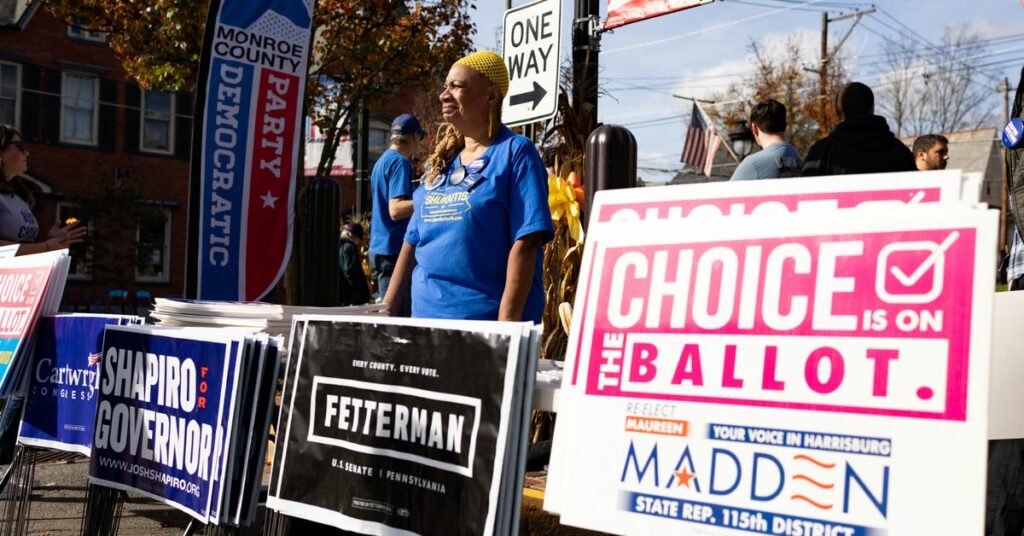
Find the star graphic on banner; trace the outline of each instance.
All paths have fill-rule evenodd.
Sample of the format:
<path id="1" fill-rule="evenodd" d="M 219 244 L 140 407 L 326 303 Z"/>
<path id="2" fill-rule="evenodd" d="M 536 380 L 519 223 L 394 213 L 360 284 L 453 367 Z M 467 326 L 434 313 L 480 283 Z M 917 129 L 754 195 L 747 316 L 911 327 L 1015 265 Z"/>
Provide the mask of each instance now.
<path id="1" fill-rule="evenodd" d="M 676 487 L 684 485 L 690 488 L 689 484 L 690 480 L 694 478 L 696 474 L 688 472 L 685 467 L 679 471 L 672 473 L 678 480 Z"/>
<path id="2" fill-rule="evenodd" d="M 279 198 L 272 196 L 272 194 L 269 190 L 264 196 L 260 196 L 263 202 L 263 208 L 269 207 L 272 208 L 276 208 L 275 204 Z"/>

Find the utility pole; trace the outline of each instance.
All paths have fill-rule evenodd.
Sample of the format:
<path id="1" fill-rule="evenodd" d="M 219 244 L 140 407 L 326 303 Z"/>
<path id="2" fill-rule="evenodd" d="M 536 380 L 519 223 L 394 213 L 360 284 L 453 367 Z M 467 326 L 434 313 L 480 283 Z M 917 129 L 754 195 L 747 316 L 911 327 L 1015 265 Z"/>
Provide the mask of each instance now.
<path id="1" fill-rule="evenodd" d="M 828 112 L 829 103 L 827 97 L 829 64 L 864 16 L 876 12 L 875 7 L 861 11 L 860 10 L 830 18 L 827 12 L 822 12 L 822 24 L 820 54 L 820 65 L 817 71 L 819 78 L 819 107 L 820 121 L 819 125 L 824 136 L 824 125 Z M 828 44 L 828 24 L 844 20 L 854 18 L 853 23 L 835 47 L 830 52 Z"/>
<path id="2" fill-rule="evenodd" d="M 598 66 L 599 38 L 594 29 L 599 15 L 599 0 L 575 0 L 575 17 L 573 22 L 572 45 L 573 71 L 573 106 L 578 114 L 584 113 L 584 107 L 590 107 L 590 121 L 587 129 L 587 135 L 595 129 L 597 124 L 598 90 Z"/>
<path id="3" fill-rule="evenodd" d="M 369 109 L 361 103 L 356 108 L 358 113 L 357 124 L 358 139 L 356 159 L 355 182 L 356 189 L 355 196 L 355 212 L 356 216 L 362 216 L 363 212 L 363 191 L 370 174 L 369 165 Z"/>
<path id="4" fill-rule="evenodd" d="M 820 120 L 819 127 L 821 136 L 826 135 L 825 128 L 825 119 L 827 116 L 827 80 L 828 66 L 830 59 L 830 55 L 828 52 L 828 28 L 829 20 L 827 12 L 822 12 L 822 25 L 821 38 L 819 74 L 819 114 Z"/>
<path id="5" fill-rule="evenodd" d="M 1006 149 L 1004 145 L 1002 148 L 1002 177 L 1000 223 L 999 241 L 1000 253 L 1005 252 L 1007 235 L 1008 203 L 1009 198 L 1008 191 L 1008 171 L 1006 163 Z M 1004 77 L 1002 87 L 996 88 L 1004 93 L 1004 125 L 1008 123 L 1010 119 L 1010 86 L 1008 77 Z"/>

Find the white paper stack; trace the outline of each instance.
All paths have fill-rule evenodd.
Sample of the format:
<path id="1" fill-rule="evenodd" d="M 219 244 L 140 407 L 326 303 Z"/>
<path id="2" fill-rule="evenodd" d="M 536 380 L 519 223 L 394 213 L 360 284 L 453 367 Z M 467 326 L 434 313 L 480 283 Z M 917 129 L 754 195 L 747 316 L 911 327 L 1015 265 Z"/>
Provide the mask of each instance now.
<path id="1" fill-rule="evenodd" d="M 163 326 L 182 326 L 205 327 L 227 326 L 251 329 L 255 331 L 261 331 L 273 336 L 286 336 L 290 330 L 292 316 L 302 314 L 358 315 L 379 313 L 383 306 L 375 304 L 341 307 L 314 307 L 281 305 L 259 302 L 232 302 L 178 299 L 174 298 L 155 298 L 155 307 L 150 316 Z"/>

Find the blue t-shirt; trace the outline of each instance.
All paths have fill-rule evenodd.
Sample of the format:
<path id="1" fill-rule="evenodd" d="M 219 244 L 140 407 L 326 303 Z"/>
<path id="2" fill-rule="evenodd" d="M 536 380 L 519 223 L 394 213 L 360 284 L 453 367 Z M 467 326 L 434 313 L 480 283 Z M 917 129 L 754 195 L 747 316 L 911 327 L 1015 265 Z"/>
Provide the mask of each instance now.
<path id="1" fill-rule="evenodd" d="M 493 142 L 477 161 L 462 163 L 458 154 L 442 173 L 436 187 L 428 190 L 424 183 L 413 193 L 414 211 L 405 238 L 406 242 L 416 247 L 416 263 L 412 278 L 412 317 L 496 320 L 506 280 L 509 254 L 514 241 L 536 232 L 543 232 L 543 243 L 553 237 L 553 226 L 548 203 L 547 174 L 537 150 L 529 140 L 503 127 Z M 544 309 L 543 272 L 543 254 L 541 249 L 537 255 L 533 280 L 523 312 L 523 320 L 539 322 Z M 464 179 L 453 185 L 450 179 L 461 164 L 468 168 Z M 482 162 L 487 162 L 481 170 L 472 172 Z"/>
<path id="2" fill-rule="evenodd" d="M 802 159 L 798 151 L 789 143 L 775 143 L 745 158 L 739 165 L 730 179 L 734 181 L 794 177 L 800 177 L 803 165 Z"/>
<path id="3" fill-rule="evenodd" d="M 396 221 L 392 219 L 388 208 L 390 199 L 412 196 L 413 191 L 412 184 L 413 172 L 410 162 L 397 151 L 393 149 L 389 149 L 383 153 L 374 166 L 371 176 L 371 184 L 373 208 L 369 252 L 378 255 L 398 255 L 402 247 L 402 243 L 409 221 L 405 219 Z"/>

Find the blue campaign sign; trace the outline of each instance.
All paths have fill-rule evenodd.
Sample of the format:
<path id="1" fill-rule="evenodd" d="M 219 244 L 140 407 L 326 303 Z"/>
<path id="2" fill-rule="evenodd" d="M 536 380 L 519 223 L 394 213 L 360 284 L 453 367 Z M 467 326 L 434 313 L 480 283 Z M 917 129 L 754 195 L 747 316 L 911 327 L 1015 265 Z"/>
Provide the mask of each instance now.
<path id="1" fill-rule="evenodd" d="M 227 459 L 231 446 L 228 441 L 233 425 L 233 417 L 235 410 L 235 397 L 238 385 L 238 370 L 240 363 L 239 349 L 241 344 L 237 341 L 231 343 L 224 372 L 224 383 L 225 401 L 218 425 L 220 431 L 215 445 L 213 466 L 214 480 L 211 486 L 211 503 L 208 510 L 211 519 L 219 519 L 224 497 L 224 481 L 227 476 Z"/>
<path id="2" fill-rule="evenodd" d="M 218 445 L 223 445 L 225 429 L 220 424 L 230 397 L 225 395 L 231 340 L 211 335 L 205 340 L 186 331 L 175 333 L 139 327 L 112 327 L 107 329 L 103 347 L 90 472 L 90 483 L 144 494 L 186 512 L 202 522 L 208 522 L 213 486 L 219 467 L 215 460 Z"/>
<path id="3" fill-rule="evenodd" d="M 315 0 L 211 0 L 199 70 L 191 178 L 194 207 L 190 207 L 190 217 L 198 229 L 190 252 L 187 294 L 191 297 L 221 300 L 259 300 L 277 284 L 290 257 L 296 174 L 301 172 L 298 162 L 303 99 Z"/>
<path id="4" fill-rule="evenodd" d="M 243 179 L 247 170 L 247 149 L 250 145 L 249 111 L 253 90 L 253 66 L 238 62 L 216 58 L 212 62 L 210 72 L 211 84 L 222 88 L 230 84 L 231 91 L 224 90 L 212 91 L 207 95 L 207 110 L 218 110 L 223 119 L 213 115 L 206 125 L 205 138 L 213 142 L 205 144 L 203 156 L 203 171 L 205 175 L 220 178 L 204 182 L 202 192 L 204 208 L 209 205 L 209 215 L 202 219 L 201 248 L 206 254 L 202 261 L 200 295 L 204 297 L 230 299 L 242 298 L 239 293 L 240 239 L 246 187 Z"/>
<path id="5" fill-rule="evenodd" d="M 28 397 L 18 440 L 21 444 L 89 455 L 96 409 L 96 393 L 99 383 L 99 363 L 105 326 L 118 324 L 123 320 L 116 316 L 57 316 L 41 318 L 38 325 L 38 334 L 29 372 L 30 378 Z"/>

